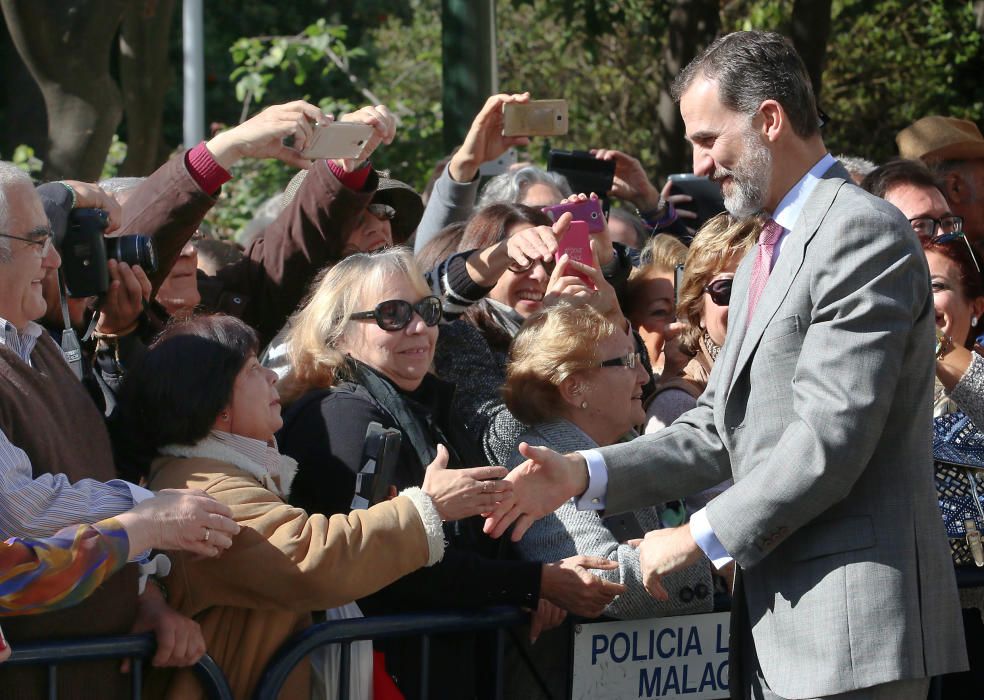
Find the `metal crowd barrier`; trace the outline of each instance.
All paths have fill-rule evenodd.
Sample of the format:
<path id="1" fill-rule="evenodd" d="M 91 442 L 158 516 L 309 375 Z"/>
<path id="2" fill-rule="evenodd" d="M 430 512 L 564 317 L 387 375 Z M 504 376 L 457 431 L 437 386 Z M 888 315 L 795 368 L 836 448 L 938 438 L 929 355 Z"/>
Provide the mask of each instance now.
<path id="1" fill-rule="evenodd" d="M 119 658 L 131 658 L 131 697 L 140 700 L 143 681 L 143 661 L 153 656 L 156 646 L 153 635 L 149 633 L 142 635 L 99 637 L 18 644 L 14 645 L 11 656 L 3 665 L 46 665 L 48 674 L 48 700 L 56 700 L 58 696 L 58 665 L 64 663 Z M 233 695 L 224 674 L 211 657 L 206 655 L 193 667 L 208 697 L 212 700 L 233 700 Z"/>
<path id="2" fill-rule="evenodd" d="M 495 666 L 493 697 L 502 698 L 504 628 L 526 622 L 529 615 L 516 607 L 496 607 L 473 611 L 461 611 L 413 614 L 337 620 L 317 624 L 299 633 L 285 643 L 267 666 L 254 694 L 255 700 L 275 700 L 292 669 L 318 647 L 336 643 L 340 644 L 339 698 L 349 698 L 350 646 L 353 641 L 413 636 L 421 636 L 422 670 L 420 684 L 420 697 L 428 697 L 429 684 L 430 638 L 434 634 L 495 629 L 496 641 L 493 659 Z"/>

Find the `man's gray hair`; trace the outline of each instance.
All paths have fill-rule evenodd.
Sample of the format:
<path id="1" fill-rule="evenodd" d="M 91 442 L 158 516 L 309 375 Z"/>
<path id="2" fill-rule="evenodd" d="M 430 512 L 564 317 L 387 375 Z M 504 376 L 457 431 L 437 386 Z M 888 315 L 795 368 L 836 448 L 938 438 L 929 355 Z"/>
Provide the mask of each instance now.
<path id="1" fill-rule="evenodd" d="M 147 178 L 143 177 L 113 177 L 102 180 L 98 183 L 99 187 L 108 193 L 115 195 L 127 192 L 135 188 Z"/>
<path id="2" fill-rule="evenodd" d="M 501 202 L 517 203 L 522 199 L 529 187 L 535 184 L 543 184 L 553 188 L 560 192 L 562 198 L 572 195 L 571 189 L 565 177 L 557 173 L 544 170 L 535 166 L 526 166 L 516 170 L 498 175 L 490 179 L 483 189 L 476 203 L 476 208 L 482 208 L 490 204 Z"/>
<path id="3" fill-rule="evenodd" d="M 782 106 L 789 118 L 793 131 L 803 139 L 812 136 L 819 132 L 819 117 L 811 81 L 804 63 L 791 44 L 781 34 L 759 31 L 742 31 L 728 34 L 717 39 L 679 73 L 670 88 L 673 97 L 677 102 L 698 77 L 717 82 L 719 99 L 725 107 L 739 113 L 753 115 L 765 100 L 775 100 Z"/>
<path id="4" fill-rule="evenodd" d="M 9 206 L 8 195 L 11 189 L 20 186 L 33 187 L 33 183 L 29 175 L 12 163 L 5 161 L 0 161 L 0 233 L 7 234 L 8 230 Z M 9 239 L 0 237 L 0 263 L 9 262 L 11 256 Z"/>
<path id="5" fill-rule="evenodd" d="M 852 177 L 859 181 L 875 170 L 878 167 L 876 163 L 862 157 L 846 155 L 839 155 L 835 158 L 839 160 Z"/>

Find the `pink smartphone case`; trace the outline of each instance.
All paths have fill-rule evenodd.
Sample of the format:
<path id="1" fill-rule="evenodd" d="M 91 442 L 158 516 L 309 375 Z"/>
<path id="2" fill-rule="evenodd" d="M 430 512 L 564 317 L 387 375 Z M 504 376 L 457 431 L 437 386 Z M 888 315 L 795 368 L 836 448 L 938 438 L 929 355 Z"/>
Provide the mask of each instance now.
<path id="1" fill-rule="evenodd" d="M 600 199 L 589 199 L 587 200 L 550 206 L 542 209 L 552 221 L 556 221 L 566 212 L 571 212 L 574 221 L 581 221 L 587 223 L 589 232 L 598 233 L 604 231 L 606 225 Z"/>

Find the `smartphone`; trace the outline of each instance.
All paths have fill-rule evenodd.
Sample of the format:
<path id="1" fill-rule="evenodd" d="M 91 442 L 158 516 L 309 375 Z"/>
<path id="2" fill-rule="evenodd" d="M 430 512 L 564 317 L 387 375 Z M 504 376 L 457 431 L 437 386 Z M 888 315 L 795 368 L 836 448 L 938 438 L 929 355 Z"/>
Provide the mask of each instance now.
<path id="1" fill-rule="evenodd" d="M 318 125 L 313 128 L 313 133 L 310 141 L 301 152 L 301 156 L 312 160 L 329 159 L 350 159 L 359 158 L 373 134 L 373 127 L 367 124 L 343 122 L 332 122 L 325 125 Z"/>
<path id="2" fill-rule="evenodd" d="M 543 212 L 547 214 L 551 221 L 556 221 L 566 212 L 571 212 L 574 221 L 582 221 L 588 224 L 589 233 L 599 233 L 605 230 L 606 222 L 602 208 L 601 199 L 590 199 L 568 203 L 564 203 L 543 208 Z"/>
<path id="3" fill-rule="evenodd" d="M 601 160 L 594 157 L 591 153 L 584 151 L 567 151 L 552 149 L 548 155 L 548 170 L 563 175 L 567 180 L 573 192 L 589 194 L 593 192 L 602 200 L 602 208 L 607 216 L 609 205 L 607 194 L 612 188 L 616 166 L 614 160 Z"/>
<path id="4" fill-rule="evenodd" d="M 389 489 L 394 481 L 394 475 L 402 439 L 401 431 L 391 428 L 383 428 L 379 422 L 370 422 L 367 428 L 364 444 L 360 471 L 356 476 L 356 486 L 350 509 L 364 509 L 386 500 L 389 496 Z"/>
<path id="5" fill-rule="evenodd" d="M 697 230 L 708 220 L 725 210 L 723 198 L 720 186 L 706 177 L 695 175 L 691 173 L 670 174 L 669 179 L 672 183 L 671 194 L 686 194 L 693 198 L 693 202 L 682 204 L 682 208 L 689 209 L 697 214 L 697 220 L 687 219 L 682 221 L 687 225 Z"/>
<path id="6" fill-rule="evenodd" d="M 566 100 L 560 99 L 552 100 L 537 100 L 524 103 L 507 103 L 503 105 L 503 136 L 548 136 L 563 135 L 568 132 L 568 106 Z"/>
<path id="7" fill-rule="evenodd" d="M 562 255 L 567 254 L 570 259 L 592 267 L 593 261 L 590 246 L 590 236 L 588 223 L 584 221 L 572 221 L 564 235 L 558 243 L 558 249 L 555 254 L 555 260 L 559 261 Z M 579 277 L 593 288 L 593 282 L 584 274 L 571 270 L 572 275 Z"/>
<path id="8" fill-rule="evenodd" d="M 677 310 L 679 305 L 679 298 L 680 292 L 683 282 L 685 265 L 680 263 L 675 266 L 674 275 L 674 287 L 673 310 L 672 316 L 674 321 L 678 320 L 678 314 Z"/>

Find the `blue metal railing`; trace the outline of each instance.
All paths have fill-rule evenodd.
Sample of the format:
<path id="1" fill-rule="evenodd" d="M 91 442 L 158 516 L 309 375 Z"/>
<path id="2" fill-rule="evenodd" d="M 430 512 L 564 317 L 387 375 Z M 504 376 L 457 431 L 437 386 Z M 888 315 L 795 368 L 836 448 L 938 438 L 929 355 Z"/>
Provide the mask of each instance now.
<path id="1" fill-rule="evenodd" d="M 153 656 L 156 645 L 152 634 L 85 638 L 17 644 L 13 646 L 11 656 L 4 665 L 46 665 L 48 672 L 48 699 L 54 700 L 58 697 L 57 666 L 63 663 L 118 658 L 131 658 L 131 694 L 134 699 L 139 700 L 143 681 L 143 661 Z M 232 700 L 233 695 L 222 671 L 210 656 L 205 655 L 194 667 L 199 679 L 209 698 L 213 700 Z"/>
<path id="2" fill-rule="evenodd" d="M 474 611 L 459 611 L 337 620 L 317 624 L 299 633 L 285 643 L 271 661 L 260 680 L 254 695 L 255 700 L 275 700 L 292 669 L 315 649 L 328 644 L 341 643 L 340 655 L 339 698 L 348 698 L 350 648 L 351 642 L 370 639 L 375 640 L 420 635 L 422 643 L 421 654 L 422 663 L 420 697 L 429 697 L 429 639 L 432 634 L 495 629 L 497 638 L 494 656 L 495 669 L 493 697 L 502 698 L 503 628 L 527 622 L 530 615 L 516 607 L 498 607 Z"/>

